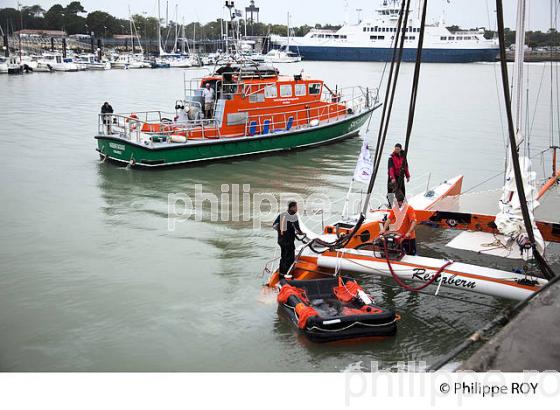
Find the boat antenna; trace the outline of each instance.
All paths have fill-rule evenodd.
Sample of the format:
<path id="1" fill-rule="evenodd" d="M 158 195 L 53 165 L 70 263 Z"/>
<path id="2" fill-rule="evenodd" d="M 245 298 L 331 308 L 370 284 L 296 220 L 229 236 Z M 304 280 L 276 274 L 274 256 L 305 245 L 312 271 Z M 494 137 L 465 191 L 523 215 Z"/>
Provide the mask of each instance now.
<path id="1" fill-rule="evenodd" d="M 523 183 L 519 159 L 518 147 L 515 136 L 515 130 L 513 122 L 508 76 L 507 64 L 505 46 L 505 33 L 503 17 L 503 9 L 502 0 L 496 0 L 496 8 L 500 56 L 500 62 L 502 78 L 503 92 L 507 117 L 509 141 L 509 145 L 511 152 L 512 165 L 514 172 L 516 186 L 525 227 L 535 260 L 546 279 L 550 279 L 556 276 L 554 272 L 540 253 L 537 248 L 534 234 Z"/>

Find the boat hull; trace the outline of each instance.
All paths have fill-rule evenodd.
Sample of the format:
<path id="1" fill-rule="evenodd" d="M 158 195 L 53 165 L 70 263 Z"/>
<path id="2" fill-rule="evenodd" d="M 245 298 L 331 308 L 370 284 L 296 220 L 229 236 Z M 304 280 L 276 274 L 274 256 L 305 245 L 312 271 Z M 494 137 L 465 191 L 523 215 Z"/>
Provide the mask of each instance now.
<path id="1" fill-rule="evenodd" d="M 436 288 L 439 286 L 514 300 L 524 300 L 547 283 L 546 280 L 533 278 L 537 281 L 533 284 L 523 284 L 526 275 L 458 262 L 454 262 L 442 271 L 442 276 L 438 278 L 432 286 Z M 348 250 L 338 257 L 336 253 L 325 252 L 317 257 L 316 263 L 320 268 L 339 269 L 347 273 L 360 274 L 372 274 L 383 277 L 392 277 L 391 272 L 386 260 L 372 256 L 371 251 Z M 401 260 L 391 262 L 394 270 L 401 279 L 414 281 L 422 284 L 432 279 L 435 275 L 446 262 L 445 260 L 416 256 L 405 255 Z"/>
<path id="2" fill-rule="evenodd" d="M 377 106 L 364 112 L 340 121 L 293 131 L 285 133 L 275 133 L 250 137 L 224 138 L 178 144 L 170 143 L 155 147 L 146 146 L 115 136 L 99 135 L 95 137 L 98 142 L 98 151 L 103 158 L 122 164 L 132 164 L 136 167 L 150 168 L 186 164 L 193 164 L 208 161 L 214 161 L 228 158 L 263 154 L 300 149 L 331 143 L 357 135 L 360 129 Z"/>
<path id="3" fill-rule="evenodd" d="M 383 62 L 391 61 L 393 52 L 393 48 L 353 47 L 317 46 L 299 45 L 298 50 L 300 54 L 305 60 L 322 61 L 360 61 Z M 422 61 L 429 63 L 463 63 L 489 61 L 495 61 L 499 52 L 498 48 L 474 49 L 460 49 L 428 48 L 422 50 Z M 405 48 L 403 51 L 403 61 L 414 62 L 416 58 L 416 48 Z"/>

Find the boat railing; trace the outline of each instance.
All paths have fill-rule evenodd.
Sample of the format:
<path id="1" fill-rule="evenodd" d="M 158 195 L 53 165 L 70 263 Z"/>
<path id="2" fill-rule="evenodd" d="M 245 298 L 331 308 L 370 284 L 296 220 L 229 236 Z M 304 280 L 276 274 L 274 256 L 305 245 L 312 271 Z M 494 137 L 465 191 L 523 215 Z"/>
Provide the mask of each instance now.
<path id="1" fill-rule="evenodd" d="M 127 114 L 99 114 L 98 119 L 98 135 L 114 136 L 128 140 L 138 142 L 143 142 L 147 143 L 161 141 L 168 141 L 172 135 L 179 135 L 187 137 L 189 132 L 195 129 L 199 129 L 201 140 L 208 137 L 217 138 L 221 137 L 218 119 L 197 119 L 180 121 L 175 115 L 175 113 L 160 111 L 146 111 Z"/>
<path id="2" fill-rule="evenodd" d="M 273 113 L 268 113 L 248 115 L 245 121 L 245 135 L 252 136 L 259 134 L 265 134 L 317 126 L 321 124 L 335 122 L 353 115 L 357 115 L 375 106 L 378 102 L 377 93 L 377 89 L 369 90 L 367 88 L 355 87 L 350 87 L 346 89 L 339 89 L 339 93 L 334 96 L 330 94 L 328 99 L 323 96 L 321 105 L 309 106 L 303 109 Z M 344 97 L 349 94 L 351 97 Z"/>

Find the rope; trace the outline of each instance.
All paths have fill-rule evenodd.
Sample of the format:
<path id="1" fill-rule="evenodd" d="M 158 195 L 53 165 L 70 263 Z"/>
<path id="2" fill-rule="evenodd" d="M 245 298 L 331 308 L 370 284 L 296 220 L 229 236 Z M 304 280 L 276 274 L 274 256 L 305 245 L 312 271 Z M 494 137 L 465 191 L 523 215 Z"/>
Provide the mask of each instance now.
<path id="1" fill-rule="evenodd" d="M 388 266 L 391 274 L 394 280 L 404 289 L 412 292 L 416 292 L 425 288 L 433 283 L 442 273 L 447 267 L 451 265 L 455 261 L 449 260 L 443 265 L 442 265 L 431 279 L 417 288 L 410 286 L 400 279 L 394 271 L 388 255 L 388 251 L 387 244 L 385 240 L 383 240 L 384 247 L 386 260 Z"/>

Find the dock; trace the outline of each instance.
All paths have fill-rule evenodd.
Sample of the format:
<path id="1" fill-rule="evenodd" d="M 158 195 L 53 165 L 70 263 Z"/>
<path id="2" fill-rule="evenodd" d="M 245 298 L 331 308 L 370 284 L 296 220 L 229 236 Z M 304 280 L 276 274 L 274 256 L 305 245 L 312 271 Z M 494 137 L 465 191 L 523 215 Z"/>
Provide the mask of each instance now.
<path id="1" fill-rule="evenodd" d="M 556 282 L 536 296 L 528 304 L 520 313 L 497 333 L 488 340 L 486 344 L 465 361 L 457 371 L 466 370 L 481 372 L 496 370 L 507 372 L 521 372 L 525 370 L 543 371 L 560 368 L 560 340 L 557 336 L 560 332 L 560 317 L 558 313 L 560 309 L 560 280 Z"/>

